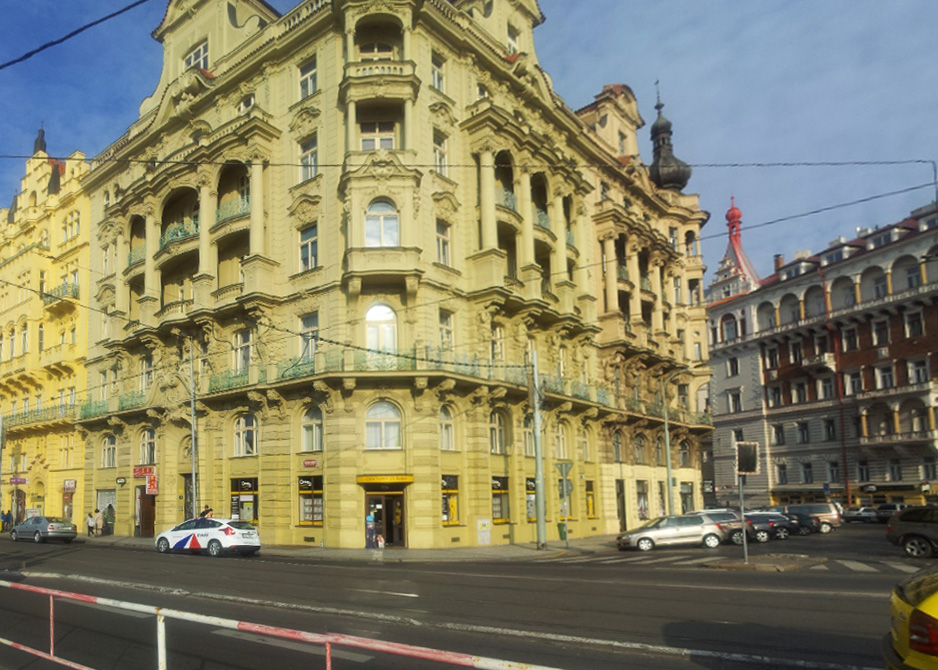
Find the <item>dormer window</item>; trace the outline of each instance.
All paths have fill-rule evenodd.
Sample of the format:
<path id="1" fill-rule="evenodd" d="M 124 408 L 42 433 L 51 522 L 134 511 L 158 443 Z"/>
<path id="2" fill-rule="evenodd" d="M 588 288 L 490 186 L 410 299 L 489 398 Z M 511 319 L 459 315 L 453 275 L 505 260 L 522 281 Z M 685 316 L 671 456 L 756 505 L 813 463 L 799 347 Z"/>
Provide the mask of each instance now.
<path id="1" fill-rule="evenodd" d="M 194 67 L 207 70 L 209 65 L 208 46 L 207 40 L 201 43 L 192 50 L 184 59 L 184 65 L 186 69 Z"/>
<path id="2" fill-rule="evenodd" d="M 255 102 L 255 98 L 253 92 L 243 98 L 240 102 L 238 108 L 238 114 L 241 115 L 245 114 L 253 108 Z"/>
<path id="3" fill-rule="evenodd" d="M 874 248 L 884 246 L 891 242 L 892 235 L 892 231 L 888 231 L 883 233 L 876 235 L 871 238 L 871 248 Z"/>

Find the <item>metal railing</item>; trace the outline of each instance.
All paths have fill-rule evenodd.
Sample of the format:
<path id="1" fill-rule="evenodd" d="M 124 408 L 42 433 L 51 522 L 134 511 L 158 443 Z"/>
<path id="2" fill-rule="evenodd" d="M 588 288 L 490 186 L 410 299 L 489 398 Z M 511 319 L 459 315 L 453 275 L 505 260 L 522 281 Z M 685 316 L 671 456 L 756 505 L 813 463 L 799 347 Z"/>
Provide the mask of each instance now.
<path id="1" fill-rule="evenodd" d="M 48 290 L 42 292 L 43 305 L 47 305 L 56 301 L 68 298 L 79 298 L 79 285 L 76 283 L 63 282 L 63 283 Z"/>
<path id="2" fill-rule="evenodd" d="M 199 225 L 197 221 L 186 221 L 186 222 L 174 224 L 168 227 L 166 231 L 161 237 L 159 243 L 159 248 L 162 249 L 170 243 L 194 237 L 199 234 Z"/>
<path id="3" fill-rule="evenodd" d="M 250 214 L 250 198 L 238 198 L 221 204 L 217 207 L 216 214 L 216 223 L 221 223 L 231 219 Z"/>
<path id="4" fill-rule="evenodd" d="M 95 670 L 90 667 L 55 655 L 55 599 L 87 603 L 156 617 L 157 667 L 161 670 L 168 668 L 166 619 L 171 619 L 241 631 L 263 636 L 324 646 L 325 670 L 332 670 L 332 647 L 361 649 L 395 656 L 433 661 L 452 666 L 496 670 L 557 670 L 551 667 L 522 663 L 354 636 L 332 633 L 320 634 L 161 607 L 0 580 L 0 588 L 7 588 L 47 596 L 49 603 L 49 651 L 45 652 L 5 638 L 0 638 L 1 644 L 75 670 Z"/>
<path id="5" fill-rule="evenodd" d="M 496 188 L 496 203 L 513 211 L 517 212 L 517 203 L 515 195 L 513 191 L 503 186 L 500 189 Z"/>

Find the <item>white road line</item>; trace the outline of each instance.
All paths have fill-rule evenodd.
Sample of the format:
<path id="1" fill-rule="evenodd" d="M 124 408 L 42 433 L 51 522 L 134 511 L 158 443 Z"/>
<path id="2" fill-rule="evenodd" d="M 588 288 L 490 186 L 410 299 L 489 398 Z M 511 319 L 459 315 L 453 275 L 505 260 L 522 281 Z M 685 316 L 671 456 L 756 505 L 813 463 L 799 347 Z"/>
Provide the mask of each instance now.
<path id="1" fill-rule="evenodd" d="M 868 565 L 857 561 L 843 560 L 838 560 L 837 562 L 855 571 L 860 572 L 877 572 L 878 570 L 874 567 Z"/>
<path id="2" fill-rule="evenodd" d="M 708 556 L 708 557 L 690 560 L 686 561 L 682 561 L 674 563 L 674 565 L 686 565 L 703 564 L 720 560 L 723 560 L 723 557 L 719 556 Z"/>
<path id="3" fill-rule="evenodd" d="M 590 556 L 588 557 L 572 558 L 565 561 L 567 563 L 581 563 L 595 561 L 599 558 L 596 556 Z"/>
<path id="4" fill-rule="evenodd" d="M 813 566 L 809 569 L 813 570 L 822 571 L 828 571 L 830 570 L 829 566 L 821 564 Z"/>
<path id="5" fill-rule="evenodd" d="M 605 564 L 611 564 L 625 562 L 629 561 L 631 559 L 625 558 L 618 557 L 620 558 L 616 558 L 599 561 L 600 563 Z"/>
<path id="6" fill-rule="evenodd" d="M 356 592 L 371 593 L 403 597 L 415 598 L 419 598 L 419 594 L 400 592 L 394 592 L 378 590 L 358 589 L 349 589 Z"/>
<path id="7" fill-rule="evenodd" d="M 680 555 L 676 556 L 670 556 L 661 558 L 645 560 L 640 563 L 636 563 L 643 565 L 660 563 L 669 562 L 675 561 L 687 558 L 687 555 Z"/>
<path id="8" fill-rule="evenodd" d="M 320 656 L 325 656 L 324 647 L 310 643 L 296 642 L 228 629 L 217 629 L 212 631 L 212 634 L 235 638 L 254 643 L 264 644 Z M 333 647 L 331 653 L 332 657 L 362 663 L 372 660 L 372 656 L 340 650 Z"/>
<path id="9" fill-rule="evenodd" d="M 884 564 L 903 572 L 910 573 L 917 572 L 921 568 L 902 563 L 892 562 L 884 562 Z"/>

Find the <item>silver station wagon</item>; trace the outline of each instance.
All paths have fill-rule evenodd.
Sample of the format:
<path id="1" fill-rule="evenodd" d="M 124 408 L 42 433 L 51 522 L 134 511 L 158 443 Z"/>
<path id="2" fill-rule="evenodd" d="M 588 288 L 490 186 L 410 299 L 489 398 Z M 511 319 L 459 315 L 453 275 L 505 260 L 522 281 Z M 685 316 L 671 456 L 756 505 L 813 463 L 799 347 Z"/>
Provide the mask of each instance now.
<path id="1" fill-rule="evenodd" d="M 689 514 L 660 517 L 649 521 L 639 528 L 620 534 L 617 538 L 617 545 L 620 550 L 632 548 L 647 552 L 657 546 L 690 545 L 700 545 L 714 550 L 728 538 L 728 525 L 717 521 L 706 514 Z"/>

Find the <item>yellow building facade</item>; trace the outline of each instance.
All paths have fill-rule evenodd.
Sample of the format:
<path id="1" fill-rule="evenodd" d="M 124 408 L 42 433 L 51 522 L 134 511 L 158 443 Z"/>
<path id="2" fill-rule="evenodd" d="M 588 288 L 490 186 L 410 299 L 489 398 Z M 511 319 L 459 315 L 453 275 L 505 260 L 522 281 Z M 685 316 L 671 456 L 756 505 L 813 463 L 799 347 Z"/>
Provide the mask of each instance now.
<path id="1" fill-rule="evenodd" d="M 542 389 L 544 474 L 548 538 L 556 538 L 562 520 L 573 537 L 613 532 L 665 511 L 667 454 L 671 455 L 673 495 L 690 508 L 700 503 L 699 444 L 710 429 L 694 403 L 700 383 L 704 313 L 696 294 L 703 271 L 696 242 L 706 217 L 695 198 L 661 177 L 665 157 L 646 167 L 638 158 L 636 133 L 643 123 L 628 87 L 608 87 L 591 106 L 574 113 L 554 92 L 533 51 L 533 30 L 543 19 L 535 0 L 482 2 L 311 0 L 280 16 L 263 2 L 171 2 L 154 36 L 165 47 L 162 78 L 131 127 L 94 160 L 83 182 L 91 207 L 90 266 L 102 269 L 90 288 L 88 397 L 78 422 L 86 437 L 83 488 L 95 503 L 116 506 L 116 533 L 150 536 L 210 505 L 216 514 L 255 521 L 265 543 L 363 547 L 371 525 L 390 547 L 446 547 L 536 540 L 534 423 L 530 376 L 536 352 Z M 564 497 L 558 464 L 569 464 L 569 491 Z"/>
<path id="2" fill-rule="evenodd" d="M 87 343 L 88 305 L 91 299 L 88 284 L 90 216 L 89 201 L 80 184 L 89 169 L 82 153 L 74 152 L 63 161 L 49 158 L 43 133 L 40 129 L 18 193 L 9 207 L 0 211 L 0 221 L 5 222 L 0 241 L 0 405 L 3 415 L 1 506 L 20 519 L 32 513 L 63 517 L 81 525 L 92 502 L 84 487 L 84 435 L 75 426 L 87 382 L 84 366 Z"/>

